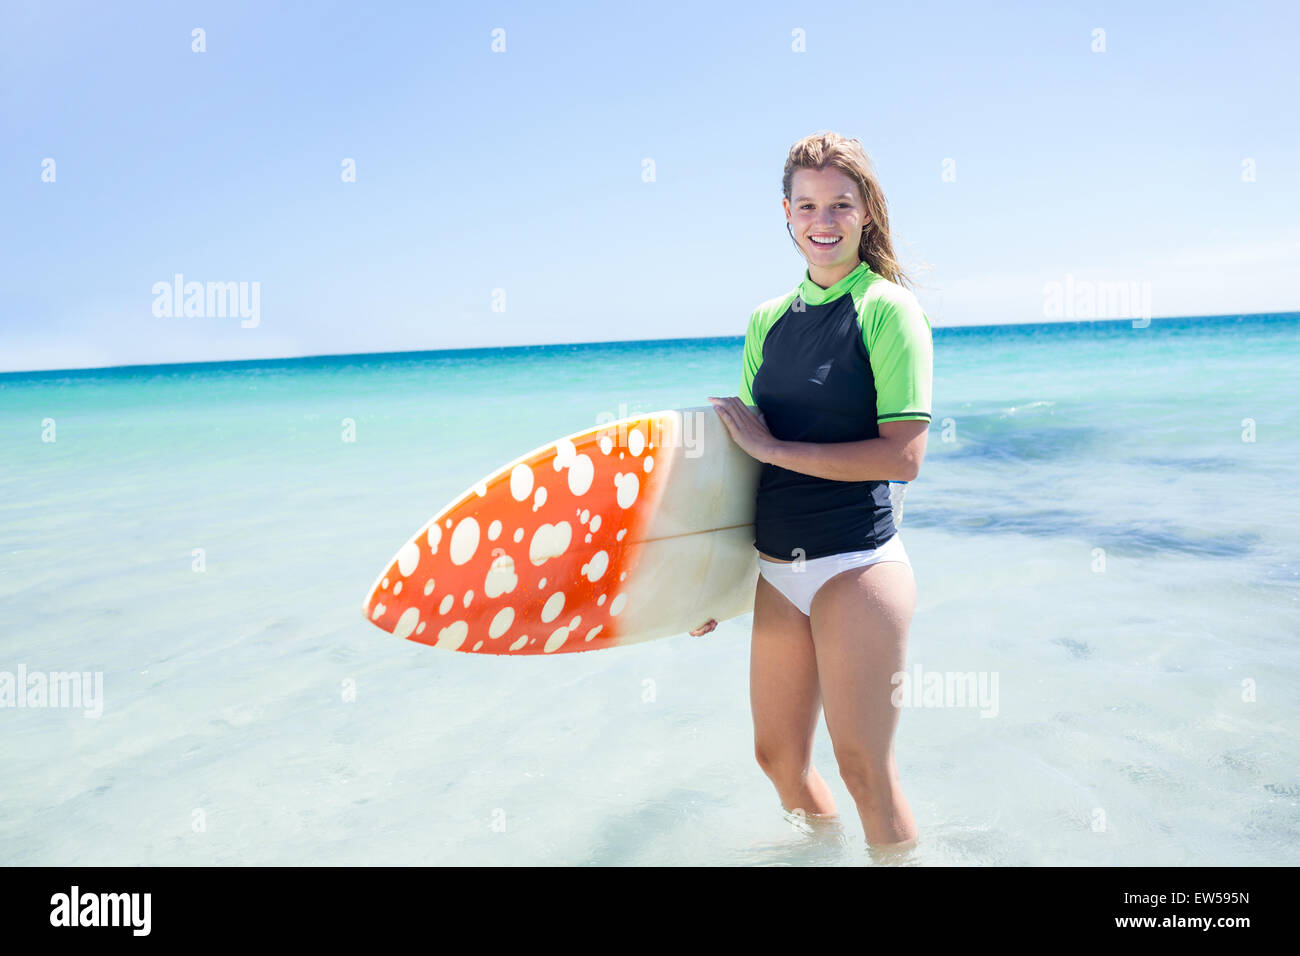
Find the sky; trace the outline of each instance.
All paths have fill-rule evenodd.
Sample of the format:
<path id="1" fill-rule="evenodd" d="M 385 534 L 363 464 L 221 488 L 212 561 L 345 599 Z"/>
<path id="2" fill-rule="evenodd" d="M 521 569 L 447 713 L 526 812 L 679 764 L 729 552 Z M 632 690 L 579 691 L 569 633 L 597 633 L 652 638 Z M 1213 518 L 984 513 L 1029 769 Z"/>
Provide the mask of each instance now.
<path id="1" fill-rule="evenodd" d="M 0 1 L 0 371 L 614 340 L 743 335 L 752 309 L 798 284 L 806 265 L 787 237 L 779 183 L 789 146 L 808 133 L 830 129 L 863 141 L 887 197 L 897 251 L 916 277 L 916 293 L 935 327 L 1085 317 L 1051 312 L 1047 290 L 1124 283 L 1155 317 L 1300 310 L 1300 72 L 1294 50 L 1300 4 L 1276 3 L 697 3 L 86 3 Z M 167 314 L 176 277 L 201 284 L 200 315 Z M 245 293 L 243 313 L 220 315 L 205 295 L 218 282 Z"/>

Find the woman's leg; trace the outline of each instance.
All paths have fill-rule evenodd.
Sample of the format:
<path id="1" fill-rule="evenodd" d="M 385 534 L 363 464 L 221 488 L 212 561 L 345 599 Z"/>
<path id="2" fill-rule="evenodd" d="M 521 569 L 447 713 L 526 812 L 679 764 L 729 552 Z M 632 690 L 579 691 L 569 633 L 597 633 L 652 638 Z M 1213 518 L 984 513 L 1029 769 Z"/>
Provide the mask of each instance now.
<path id="1" fill-rule="evenodd" d="M 833 816 L 836 811 L 832 795 L 811 762 L 814 736 L 820 712 L 818 673 L 809 621 L 789 600 L 760 575 L 756 588 L 751 646 L 750 681 L 756 760 L 775 786 L 786 811 L 802 810 L 807 815 Z"/>
<path id="2" fill-rule="evenodd" d="M 868 844 L 874 847 L 909 843 L 917 837 L 917 828 L 900 786 L 893 750 L 893 736 L 900 714 L 890 698 L 897 686 L 890 681 L 894 674 L 904 671 L 907 635 L 917 595 L 911 566 L 897 561 L 885 561 L 836 574 L 813 597 L 810 620 L 822 702 L 841 777 L 858 807 Z"/>

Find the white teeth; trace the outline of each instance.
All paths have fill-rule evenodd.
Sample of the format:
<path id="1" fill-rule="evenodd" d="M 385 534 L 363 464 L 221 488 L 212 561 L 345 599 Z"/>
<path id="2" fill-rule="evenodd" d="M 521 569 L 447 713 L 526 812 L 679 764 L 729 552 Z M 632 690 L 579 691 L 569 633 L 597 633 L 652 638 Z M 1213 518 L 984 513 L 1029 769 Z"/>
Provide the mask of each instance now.
<path id="1" fill-rule="evenodd" d="M 810 237 L 813 242 L 828 245 L 839 241 L 839 237 L 829 238 Z"/>

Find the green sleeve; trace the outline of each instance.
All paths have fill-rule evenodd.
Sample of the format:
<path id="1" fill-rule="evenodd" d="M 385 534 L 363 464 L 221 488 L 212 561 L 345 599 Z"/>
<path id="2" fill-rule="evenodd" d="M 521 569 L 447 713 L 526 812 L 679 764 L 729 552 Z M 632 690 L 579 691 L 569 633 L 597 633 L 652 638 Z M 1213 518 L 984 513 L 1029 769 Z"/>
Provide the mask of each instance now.
<path id="1" fill-rule="evenodd" d="M 870 288 L 867 302 L 870 312 L 864 324 L 864 339 L 873 373 L 877 397 L 877 422 L 931 419 L 932 376 L 933 352 L 930 320 L 912 293 L 892 282 L 877 282 Z"/>
<path id="2" fill-rule="evenodd" d="M 753 381 L 762 360 L 761 337 L 758 326 L 758 310 L 751 315 L 746 334 L 742 359 L 742 378 L 739 396 L 746 405 L 752 406 L 756 405 L 752 392 Z"/>

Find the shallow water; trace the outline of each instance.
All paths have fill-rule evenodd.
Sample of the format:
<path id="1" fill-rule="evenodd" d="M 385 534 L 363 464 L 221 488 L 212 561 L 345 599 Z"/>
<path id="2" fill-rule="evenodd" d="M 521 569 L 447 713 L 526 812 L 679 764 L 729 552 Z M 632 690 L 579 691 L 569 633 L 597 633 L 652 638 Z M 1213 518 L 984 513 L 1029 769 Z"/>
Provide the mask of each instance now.
<path id="1" fill-rule="evenodd" d="M 702 404 L 739 389 L 740 341 L 714 339 L 0 376 L 0 671 L 102 671 L 102 717 L 75 708 L 1 708 L 0 864 L 623 864 L 783 865 L 1300 864 L 1300 316 L 936 330 L 934 424 L 922 476 L 908 488 L 903 532 L 920 589 L 909 645 L 909 669 L 997 676 L 996 713 L 990 707 L 914 706 L 903 714 L 895 747 L 922 840 L 901 860 L 881 864 L 868 854 L 823 726 L 815 748 L 841 813 L 839 831 L 804 833 L 782 811 L 753 757 L 747 683 L 748 616 L 702 637 L 527 661 L 440 652 L 381 633 L 359 612 L 368 585 L 407 535 L 495 466 L 600 416 Z M 43 419 L 54 419 L 56 441 L 42 442 Z M 343 442 L 344 418 L 355 422 L 356 442 Z"/>

